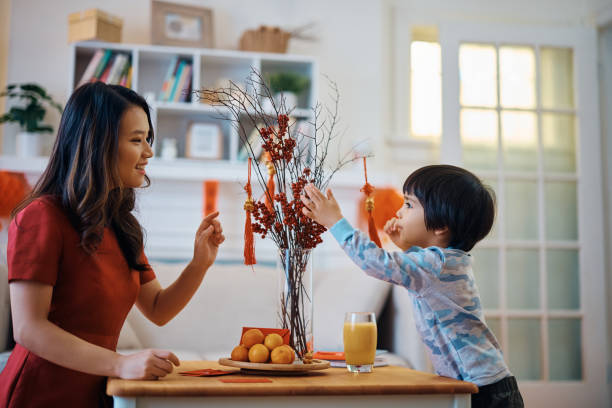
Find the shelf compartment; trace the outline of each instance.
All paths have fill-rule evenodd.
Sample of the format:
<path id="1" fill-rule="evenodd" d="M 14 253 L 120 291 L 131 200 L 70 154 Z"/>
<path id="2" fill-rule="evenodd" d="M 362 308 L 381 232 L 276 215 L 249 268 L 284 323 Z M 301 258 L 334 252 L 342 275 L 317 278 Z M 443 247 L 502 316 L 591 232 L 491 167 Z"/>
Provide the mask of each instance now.
<path id="1" fill-rule="evenodd" d="M 185 61 L 192 66 L 192 80 L 193 78 L 193 69 L 196 59 L 194 54 L 184 53 L 178 53 L 160 52 L 144 50 L 139 50 L 138 78 L 138 91 L 141 95 L 146 96 L 151 94 L 155 94 L 154 101 L 162 101 L 161 95 L 162 87 L 166 78 L 169 69 L 172 64 L 176 62 L 176 57 L 180 61 Z M 193 93 L 187 97 L 187 102 L 191 102 L 193 98 Z M 193 85 L 193 80 L 191 81 L 190 89 Z"/>
<path id="2" fill-rule="evenodd" d="M 296 108 L 299 111 L 308 111 L 314 105 L 313 88 L 313 65 L 311 62 L 286 60 L 272 60 L 263 58 L 261 61 L 261 74 L 267 83 L 269 75 L 282 72 L 293 72 L 307 77 L 310 81 L 308 88 L 298 95 L 298 102 Z"/>
<path id="3" fill-rule="evenodd" d="M 222 145 L 222 153 L 220 160 L 230 161 L 234 156 L 235 142 L 232 141 L 235 131 L 230 121 L 226 119 L 218 112 L 179 111 L 169 110 L 158 110 L 157 115 L 157 129 L 155 145 L 155 155 L 161 158 L 161 147 L 163 144 L 162 140 L 166 138 L 175 138 L 178 152 L 178 157 L 182 159 L 187 159 L 185 156 L 186 142 L 186 136 L 189 128 L 192 123 L 211 123 L 219 126 L 221 131 Z M 204 159 L 189 159 L 195 161 L 209 161 Z"/>

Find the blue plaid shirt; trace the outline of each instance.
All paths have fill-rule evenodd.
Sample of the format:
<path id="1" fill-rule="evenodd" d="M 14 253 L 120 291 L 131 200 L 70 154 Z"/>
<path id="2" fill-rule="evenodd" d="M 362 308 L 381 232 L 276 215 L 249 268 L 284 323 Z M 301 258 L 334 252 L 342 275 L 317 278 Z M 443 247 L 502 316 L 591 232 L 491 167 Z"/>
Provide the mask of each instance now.
<path id="1" fill-rule="evenodd" d="M 405 287 L 412 295 L 416 325 L 429 354 L 437 374 L 475 383 L 479 386 L 491 384 L 511 375 L 505 362 L 497 340 L 485 322 L 480 302 L 479 292 L 474 281 L 471 256 L 465 252 L 457 249 L 435 247 L 423 248 L 415 246 L 403 252 L 389 252 L 376 246 L 366 234 L 352 228 L 349 222 L 343 218 L 332 227 L 330 231 L 351 259 L 370 276 Z"/>

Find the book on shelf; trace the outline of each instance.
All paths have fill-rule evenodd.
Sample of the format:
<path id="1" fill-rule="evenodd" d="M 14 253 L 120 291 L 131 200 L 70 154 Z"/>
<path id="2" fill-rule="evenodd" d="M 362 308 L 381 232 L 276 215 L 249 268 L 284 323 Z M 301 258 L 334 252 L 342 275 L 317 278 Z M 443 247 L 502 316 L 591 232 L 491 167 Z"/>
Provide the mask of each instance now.
<path id="1" fill-rule="evenodd" d="M 170 61 L 158 98 L 161 101 L 167 101 L 182 102 L 187 100 L 188 92 L 184 92 L 190 88 L 192 79 L 192 63 L 187 59 L 182 59 L 178 56 L 174 56 Z"/>
<path id="2" fill-rule="evenodd" d="M 104 54 L 97 67 L 95 71 L 92 79 L 97 78 L 99 78 L 102 74 L 105 68 L 111 57 L 112 53 L 112 51 L 108 49 L 104 51 Z"/>
<path id="3" fill-rule="evenodd" d="M 162 86 L 160 93 L 159 100 L 162 101 L 166 100 L 166 95 L 173 84 L 171 83 L 173 74 L 177 67 L 179 58 L 178 56 L 174 56 L 171 61 L 168 67 Z"/>
<path id="4" fill-rule="evenodd" d="M 126 87 L 125 86 L 127 85 L 128 77 L 131 71 L 131 64 L 127 63 L 126 63 L 123 68 L 121 75 L 120 74 L 119 85 Z"/>
<path id="5" fill-rule="evenodd" d="M 93 78 L 97 68 L 105 53 L 103 49 L 98 49 L 90 60 L 82 76 L 78 83 L 77 87 L 78 87 L 88 82 Z"/>
<path id="6" fill-rule="evenodd" d="M 107 82 L 107 83 L 112 84 L 119 84 L 120 80 L 121 73 L 123 72 L 124 68 L 128 62 L 128 58 L 125 54 L 119 53 L 116 57 L 114 62 L 111 68 Z"/>
<path id="7" fill-rule="evenodd" d="M 190 102 L 191 100 L 191 88 L 193 75 L 192 74 L 192 65 L 189 65 L 189 68 L 188 73 L 186 76 L 186 82 L 183 88 L 183 91 L 180 100 L 180 102 Z"/>
<path id="8" fill-rule="evenodd" d="M 130 66 L 128 72 L 126 85 L 124 85 L 128 88 L 131 88 L 132 82 L 132 76 L 133 70 L 132 66 Z"/>
<path id="9" fill-rule="evenodd" d="M 181 102 L 185 101 L 189 90 L 188 88 L 187 79 L 191 77 L 192 65 L 188 64 L 184 66 L 184 67 L 181 73 L 175 93 L 172 99 L 175 102 Z"/>
<path id="10" fill-rule="evenodd" d="M 167 96 L 166 100 L 168 101 L 172 101 L 174 97 L 178 84 L 181 75 L 183 71 L 186 64 L 186 61 L 182 60 L 180 63 L 176 73 L 173 78 L 173 80 L 171 90 Z"/>
<path id="11" fill-rule="evenodd" d="M 129 87 L 128 83 L 129 81 L 131 70 L 130 56 L 125 53 L 117 52 L 107 49 L 99 49 L 95 51 L 78 83 L 77 87 L 88 82 L 101 81 L 110 84 L 120 84 Z"/>
<path id="12" fill-rule="evenodd" d="M 98 77 L 96 78 L 99 80 L 106 83 L 108 80 L 112 66 L 113 65 L 116 58 L 116 56 L 112 56 L 108 63 L 104 69 L 102 74 Z"/>

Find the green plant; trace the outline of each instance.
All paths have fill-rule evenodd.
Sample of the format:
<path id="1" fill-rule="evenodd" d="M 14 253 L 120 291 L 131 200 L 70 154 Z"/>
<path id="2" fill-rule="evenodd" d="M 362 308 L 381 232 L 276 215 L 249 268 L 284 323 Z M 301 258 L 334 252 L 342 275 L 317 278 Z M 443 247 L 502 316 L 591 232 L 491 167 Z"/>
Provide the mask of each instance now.
<path id="1" fill-rule="evenodd" d="M 291 92 L 298 94 L 305 90 L 309 86 L 310 82 L 308 77 L 294 72 L 279 72 L 268 75 L 268 81 L 270 85 L 270 89 L 275 93 L 282 92 Z"/>
<path id="2" fill-rule="evenodd" d="M 19 123 L 20 127 L 27 132 L 36 132 L 40 133 L 49 132 L 53 132 L 53 127 L 41 123 L 46 113 L 45 104 L 57 109 L 61 115 L 63 109 L 61 105 L 53 100 L 41 86 L 35 83 L 27 83 L 23 84 L 9 84 L 5 90 L 0 95 L 0 97 L 4 97 L 25 100 L 26 106 L 12 106 L 10 110 L 0 117 L 0 124 L 7 122 L 15 122 Z"/>

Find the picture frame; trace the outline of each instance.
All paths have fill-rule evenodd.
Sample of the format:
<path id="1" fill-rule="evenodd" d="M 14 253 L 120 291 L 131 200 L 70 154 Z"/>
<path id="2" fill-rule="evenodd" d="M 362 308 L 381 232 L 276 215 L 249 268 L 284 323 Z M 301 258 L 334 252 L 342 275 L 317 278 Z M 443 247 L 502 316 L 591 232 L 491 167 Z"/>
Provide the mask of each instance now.
<path id="1" fill-rule="evenodd" d="M 212 9 L 166 2 L 157 0 L 151 0 L 151 38 L 152 44 L 201 48 L 213 48 L 213 16 Z"/>
<path id="2" fill-rule="evenodd" d="M 185 151 L 185 157 L 195 159 L 221 159 L 223 154 L 222 132 L 219 124 L 208 122 L 192 122 L 189 126 L 186 136 Z"/>

